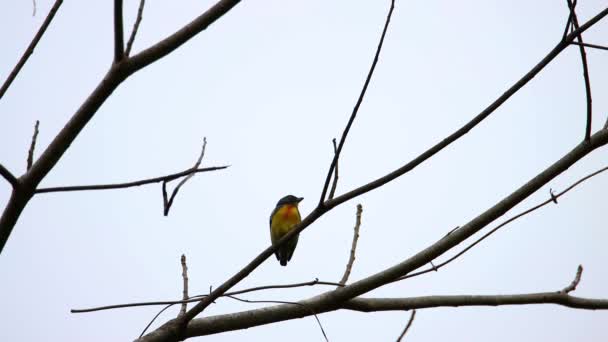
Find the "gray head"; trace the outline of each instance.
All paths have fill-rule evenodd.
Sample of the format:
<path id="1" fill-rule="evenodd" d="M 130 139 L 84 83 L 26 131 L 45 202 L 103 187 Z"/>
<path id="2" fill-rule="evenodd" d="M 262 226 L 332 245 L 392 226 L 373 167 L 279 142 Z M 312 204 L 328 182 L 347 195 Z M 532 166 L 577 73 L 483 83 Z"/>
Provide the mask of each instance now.
<path id="1" fill-rule="evenodd" d="M 297 204 L 305 198 L 301 197 L 297 197 L 292 195 L 287 195 L 279 200 L 277 204 L 277 207 L 288 204 Z"/>

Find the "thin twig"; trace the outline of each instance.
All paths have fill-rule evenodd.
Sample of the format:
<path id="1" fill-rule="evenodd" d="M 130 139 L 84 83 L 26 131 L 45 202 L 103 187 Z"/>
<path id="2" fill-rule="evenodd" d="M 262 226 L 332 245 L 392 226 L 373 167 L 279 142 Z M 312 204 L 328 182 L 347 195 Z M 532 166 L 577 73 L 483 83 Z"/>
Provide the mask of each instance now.
<path id="1" fill-rule="evenodd" d="M 594 44 L 586 43 L 572 42 L 569 44 L 576 45 L 592 48 L 603 50 L 608 50 L 608 47 Z"/>
<path id="2" fill-rule="evenodd" d="M 323 205 L 328 188 L 331 176 L 336 165 L 345 142 L 347 136 L 357 114 L 371 80 L 374 71 L 377 64 L 382 47 L 388 28 L 394 8 L 395 1 L 391 0 L 391 4 L 384 26 L 378 46 L 371 66 L 358 99 L 354 107 L 349 120 L 344 130 L 337 149 L 335 153 L 326 177 L 322 192 L 319 201 L 319 205 Z"/>
<path id="3" fill-rule="evenodd" d="M 461 251 L 447 260 L 431 268 L 409 274 L 396 279 L 396 281 L 414 277 L 434 271 L 436 271 L 440 268 L 448 264 L 461 256 L 476 245 L 481 242 L 501 228 L 514 221 L 548 204 L 557 202 L 557 198 L 561 197 L 577 186 L 589 179 L 599 174 L 608 170 L 608 167 L 604 167 L 580 179 L 561 192 L 556 194 L 551 193 L 550 198 L 508 219 L 494 228 Z"/>
<path id="4" fill-rule="evenodd" d="M 325 339 L 325 341 L 329 342 L 328 338 L 324 329 L 317 315 L 313 309 L 309 306 L 303 303 L 295 302 L 282 301 L 266 300 L 250 300 L 239 298 L 235 296 L 231 295 L 227 295 L 225 296 L 238 301 L 249 303 L 259 303 L 282 304 L 288 304 L 301 306 L 307 309 L 312 313 L 315 318 L 322 333 Z"/>
<path id="5" fill-rule="evenodd" d="M 585 141 L 589 141 L 591 135 L 592 125 L 592 102 L 591 89 L 588 66 L 586 53 L 584 45 L 579 45 L 579 49 L 581 57 L 582 63 L 584 80 L 586 96 L 586 124 L 585 135 L 584 137 Z M 570 0 L 567 0 L 568 6 L 570 10 L 571 14 L 572 25 L 574 30 L 578 30 L 579 26 L 578 19 L 575 10 L 576 0 L 574 3 Z M 576 38 L 579 43 L 583 44 L 582 34 L 579 34 Z"/>
<path id="6" fill-rule="evenodd" d="M 334 198 L 335 193 L 337 186 L 339 176 L 338 167 L 338 160 L 336 160 L 336 164 L 334 169 L 334 173 L 332 186 L 328 196 L 329 201 L 330 200 Z M 334 156 L 337 152 L 337 145 L 336 140 L 334 137 L 332 140 L 334 151 Z"/>
<path id="7" fill-rule="evenodd" d="M 221 170 L 230 167 L 227 165 L 225 166 L 190 169 L 164 176 L 130 182 L 106 184 L 72 186 L 67 186 L 43 188 L 36 189 L 35 194 L 58 192 L 84 191 L 101 190 L 106 190 L 121 189 L 145 185 L 162 182 L 166 182 L 174 180 L 181 177 L 188 176 L 192 174 L 206 172 Z"/>
<path id="8" fill-rule="evenodd" d="M 562 38 L 562 41 L 565 41 L 569 31 L 572 25 L 572 19 L 573 11 L 569 9 L 569 13 L 564 30 Z M 573 5 L 574 8 L 576 6 L 577 0 L 574 0 Z"/>
<path id="9" fill-rule="evenodd" d="M 351 250 L 350 251 L 350 256 L 348 261 L 343 275 L 339 283 L 342 285 L 346 284 L 352 270 L 353 265 L 355 260 L 356 249 L 359 236 L 360 224 L 361 226 L 362 205 L 358 203 L 356 214 L 356 222 L 354 228 Z"/>
<path id="10" fill-rule="evenodd" d="M 180 316 L 186 313 L 187 309 L 187 303 L 186 301 L 189 299 L 188 294 L 188 280 L 186 258 L 185 254 L 182 254 L 181 259 L 182 270 L 183 286 L 183 300 L 184 302 L 182 302 L 180 311 L 179 316 Z"/>
<path id="11" fill-rule="evenodd" d="M 414 320 L 416 314 L 416 310 L 414 309 L 411 314 L 407 324 L 402 332 L 398 338 L 397 341 L 398 342 L 402 341 L 403 338 L 411 326 Z"/>
<path id="12" fill-rule="evenodd" d="M 136 19 L 129 39 L 126 46 L 125 55 L 127 57 L 129 56 L 138 30 L 143 17 L 143 12 L 145 1 L 146 0 L 140 0 L 140 4 L 139 5 Z"/>
<path id="13" fill-rule="evenodd" d="M 579 283 L 582 275 L 583 269 L 582 265 L 579 265 L 576 272 L 575 277 L 571 283 L 560 291 L 558 292 L 565 294 L 567 294 L 575 290 Z"/>
<path id="14" fill-rule="evenodd" d="M 36 0 L 32 0 L 33 4 L 32 18 L 33 17 L 35 17 L 37 9 L 37 7 Z"/>
<path id="15" fill-rule="evenodd" d="M 174 189 L 169 199 L 167 201 L 166 184 L 169 181 L 163 181 L 163 196 L 164 212 L 164 216 L 167 216 L 175 198 L 179 190 L 189 179 L 193 177 L 194 173 L 191 173 L 181 180 L 178 184 Z M 204 156 L 207 143 L 206 136 L 203 140 L 203 144 L 201 153 L 197 161 L 191 169 L 195 169 L 199 167 L 201 163 Z"/>
<path id="16" fill-rule="evenodd" d="M 159 311 L 148 324 L 142 331 L 140 335 L 139 334 L 139 338 L 141 338 L 153 323 L 163 312 L 170 308 L 173 304 L 169 304 Z"/>
<path id="17" fill-rule="evenodd" d="M 39 120 L 36 120 L 36 125 L 35 123 L 34 131 L 31 142 L 30 148 L 28 152 L 27 163 L 27 169 L 28 171 L 31 167 L 33 163 L 33 156 L 34 154 L 37 137 L 39 133 Z"/>
<path id="18" fill-rule="evenodd" d="M 207 294 L 203 295 L 198 295 L 190 297 L 186 300 L 166 301 L 145 302 L 141 302 L 124 304 L 120 304 L 97 307 L 82 309 L 71 309 L 70 313 L 83 313 L 106 310 L 124 308 L 146 306 L 171 305 L 196 302 L 201 298 L 207 296 Z M 282 285 L 271 285 L 261 286 L 235 291 L 225 293 L 224 295 L 237 295 L 252 292 L 271 289 L 280 289 L 301 287 L 308 286 L 320 285 L 337 286 L 341 287 L 341 284 L 333 282 L 320 281 L 316 279 L 312 281 Z"/>
<path id="19" fill-rule="evenodd" d="M 114 62 L 120 62 L 124 57 L 124 43 L 123 20 L 123 0 L 114 0 Z"/>
<path id="20" fill-rule="evenodd" d="M 0 88 L 0 99 L 2 98 L 26 62 L 32 53 L 51 22 L 63 1 L 64 0 L 56 0 L 48 15 L 26 50 L 3 84 Z"/>
<path id="21" fill-rule="evenodd" d="M 11 185 L 14 189 L 18 188 L 20 184 L 19 185 L 19 180 L 7 169 L 1 164 L 0 165 L 0 175 L 2 175 Z"/>

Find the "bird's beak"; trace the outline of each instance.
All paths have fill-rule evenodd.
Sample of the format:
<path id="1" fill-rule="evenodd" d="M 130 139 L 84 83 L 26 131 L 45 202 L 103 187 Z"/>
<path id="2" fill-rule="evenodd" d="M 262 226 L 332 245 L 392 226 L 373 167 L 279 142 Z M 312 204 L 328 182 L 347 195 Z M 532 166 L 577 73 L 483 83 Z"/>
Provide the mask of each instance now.
<path id="1" fill-rule="evenodd" d="M 301 197 L 297 199 L 297 203 L 301 202 L 301 201 L 305 198 Z"/>

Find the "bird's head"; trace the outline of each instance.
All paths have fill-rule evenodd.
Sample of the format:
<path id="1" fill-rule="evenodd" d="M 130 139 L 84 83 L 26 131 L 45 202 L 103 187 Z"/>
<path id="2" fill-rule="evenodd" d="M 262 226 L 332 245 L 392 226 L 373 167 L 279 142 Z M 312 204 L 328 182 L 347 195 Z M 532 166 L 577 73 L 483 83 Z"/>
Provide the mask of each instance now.
<path id="1" fill-rule="evenodd" d="M 299 202 L 300 202 L 305 198 L 301 197 L 297 197 L 292 195 L 287 195 L 279 200 L 277 204 L 277 208 L 278 207 L 289 204 L 297 206 Z"/>

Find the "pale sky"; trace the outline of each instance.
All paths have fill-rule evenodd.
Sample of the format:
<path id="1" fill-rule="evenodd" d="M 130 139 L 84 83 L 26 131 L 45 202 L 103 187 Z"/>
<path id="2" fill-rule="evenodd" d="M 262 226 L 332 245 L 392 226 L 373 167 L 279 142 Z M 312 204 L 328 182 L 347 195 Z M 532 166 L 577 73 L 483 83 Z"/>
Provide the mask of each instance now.
<path id="1" fill-rule="evenodd" d="M 180 299 L 182 291 L 180 254 L 187 254 L 191 295 L 204 293 L 233 275 L 270 244 L 267 219 L 277 200 L 289 193 L 305 197 L 300 209 L 305 216 L 316 205 L 333 152 L 331 139 L 341 134 L 369 69 L 390 1 L 245 1 L 174 53 L 130 77 L 109 98 L 41 185 L 54 186 L 130 181 L 184 170 L 196 162 L 204 136 L 209 140 L 203 166 L 231 165 L 230 169 L 195 176 L 181 190 L 168 217 L 163 216 L 160 184 L 118 191 L 39 194 L 27 206 L 0 257 L 0 341 L 133 341 L 161 307 L 134 308 L 72 315 L 70 309 L 140 301 Z M 349 256 L 357 202 L 363 205 L 363 223 L 351 282 L 407 259 L 459 225 L 465 224 L 564 155 L 584 137 L 585 98 L 579 49 L 571 46 L 486 121 L 420 167 L 383 187 L 344 204 L 324 216 L 304 232 L 290 264 L 282 268 L 273 256 L 235 288 L 314 280 L 339 281 Z M 537 63 L 560 40 L 568 13 L 566 1 L 398 1 L 374 78 L 341 156 L 339 194 L 393 171 L 460 127 L 493 101 Z M 599 175 L 549 206 L 511 224 L 455 262 L 437 272 L 376 289 L 367 296 L 411 297 L 420 295 L 501 294 L 558 291 L 570 283 L 579 264 L 585 268 L 576 296 L 608 299 L 605 203 L 608 175 Z M 34 122 L 40 120 L 37 155 L 45 148 L 97 84 L 112 62 L 112 1 L 65 1 L 37 49 L 0 103 L 0 163 L 16 174 L 23 174 Z M 576 310 L 553 305 L 420 309 L 405 340 L 506 341 L 594 341 L 606 339 L 608 312 Z M 37 0 L 37 15 L 32 17 L 32 1 L 5 0 L 0 6 L 0 80 L 6 78 L 44 19 L 54 1 Z M 409 312 L 359 313 L 343 311 L 319 315 L 330 341 L 394 341 L 408 321 Z M 148 1 L 134 48 L 134 53 L 169 35 L 207 9 L 214 1 Z M 324 340 L 313 317 L 193 339 L 215 341 L 320 341 Z M 585 175 L 607 165 L 608 147 L 589 155 L 486 230 L 523 209 L 547 198 L 550 187 L 558 191 Z M 601 129 L 608 113 L 608 51 L 588 50 L 594 105 L 594 130 Z M 242 296 L 247 299 L 296 301 L 331 289 L 315 287 L 261 292 Z M 242 311 L 261 306 L 220 299 L 204 315 Z M 577 9 L 581 24 L 607 6 L 605 0 L 580 0 Z M 585 42 L 607 45 L 608 19 L 584 33 Z M 125 32 L 130 32 L 139 0 L 125 1 Z M 0 204 L 4 207 L 11 190 L 5 181 L 0 182 Z M 162 315 L 152 329 L 177 315 L 178 306 Z"/>

